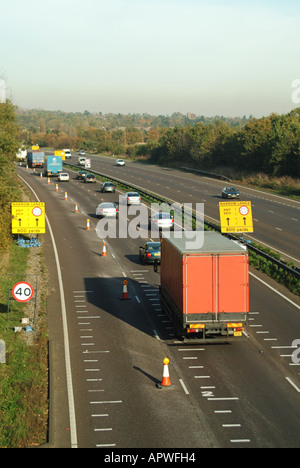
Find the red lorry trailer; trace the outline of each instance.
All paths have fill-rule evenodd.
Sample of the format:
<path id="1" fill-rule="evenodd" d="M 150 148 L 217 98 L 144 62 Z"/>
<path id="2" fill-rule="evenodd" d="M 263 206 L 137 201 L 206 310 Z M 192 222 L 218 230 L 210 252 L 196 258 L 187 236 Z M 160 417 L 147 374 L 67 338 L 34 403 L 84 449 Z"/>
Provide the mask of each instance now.
<path id="1" fill-rule="evenodd" d="M 247 323 L 249 308 L 249 268 L 248 255 L 246 247 L 215 232 L 203 232 L 203 243 L 197 246 L 182 232 L 181 238 L 176 238 L 178 232 L 163 234 L 161 250 L 161 285 L 160 289 L 162 309 L 174 322 L 177 336 L 182 338 L 195 337 L 208 341 L 225 341 L 243 336 L 243 331 Z"/>

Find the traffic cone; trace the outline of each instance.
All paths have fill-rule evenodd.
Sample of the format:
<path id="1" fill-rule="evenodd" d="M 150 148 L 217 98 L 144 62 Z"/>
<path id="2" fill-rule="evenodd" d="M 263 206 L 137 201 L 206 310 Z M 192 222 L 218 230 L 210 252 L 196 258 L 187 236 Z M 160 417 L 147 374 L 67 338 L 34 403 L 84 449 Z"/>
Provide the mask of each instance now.
<path id="1" fill-rule="evenodd" d="M 87 223 L 86 230 L 89 231 L 90 229 L 90 221 L 91 220 L 87 219 Z"/>
<path id="2" fill-rule="evenodd" d="M 42 180 L 43 176 L 42 171 L 40 174 L 40 177 Z"/>
<path id="3" fill-rule="evenodd" d="M 165 358 L 163 362 L 164 363 L 163 376 L 161 384 L 157 384 L 157 388 L 169 387 L 172 386 L 170 379 L 169 373 L 169 369 L 168 364 L 169 366 L 170 360 L 167 358 Z"/>
<path id="4" fill-rule="evenodd" d="M 58 192 L 59 188 L 58 189 L 58 184 L 56 184 L 56 192 Z"/>
<path id="5" fill-rule="evenodd" d="M 75 208 L 75 213 L 78 213 L 78 206 L 76 203 Z"/>
<path id="6" fill-rule="evenodd" d="M 48 178 L 48 184 L 50 184 L 50 178 Z"/>
<path id="7" fill-rule="evenodd" d="M 102 256 L 103 257 L 107 256 L 106 246 L 105 241 L 103 241 L 103 245 Z"/>
<path id="8" fill-rule="evenodd" d="M 63 199 L 67 200 L 68 199 L 68 195 L 66 191 L 65 194 L 65 198 Z"/>
<path id="9" fill-rule="evenodd" d="M 123 293 L 121 298 L 119 299 L 123 300 L 127 300 L 131 299 L 128 295 L 128 291 L 127 287 L 128 281 L 126 280 L 124 280 L 123 285 Z"/>

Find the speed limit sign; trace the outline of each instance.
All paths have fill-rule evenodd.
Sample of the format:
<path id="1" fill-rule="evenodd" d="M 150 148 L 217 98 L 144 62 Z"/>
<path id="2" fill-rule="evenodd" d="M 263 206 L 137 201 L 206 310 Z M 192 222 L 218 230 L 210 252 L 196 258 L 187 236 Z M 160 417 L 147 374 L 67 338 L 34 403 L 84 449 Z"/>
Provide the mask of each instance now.
<path id="1" fill-rule="evenodd" d="M 32 287 L 29 283 L 25 282 L 20 282 L 16 284 L 15 284 L 12 290 L 12 294 L 14 299 L 19 302 L 26 302 L 30 301 L 33 296 L 34 292 L 33 288 Z"/>

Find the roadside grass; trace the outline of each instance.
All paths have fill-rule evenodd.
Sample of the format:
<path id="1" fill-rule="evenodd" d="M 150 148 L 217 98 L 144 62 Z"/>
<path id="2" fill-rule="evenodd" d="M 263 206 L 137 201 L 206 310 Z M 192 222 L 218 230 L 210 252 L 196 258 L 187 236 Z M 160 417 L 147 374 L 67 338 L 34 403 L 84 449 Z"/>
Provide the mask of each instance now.
<path id="1" fill-rule="evenodd" d="M 241 182 L 246 185 L 250 186 L 254 188 L 259 188 L 267 190 L 280 195 L 300 200 L 300 179 L 296 179 L 287 176 L 283 177 L 271 177 L 265 174 L 260 173 L 241 177 Z"/>
<path id="2" fill-rule="evenodd" d="M 39 319 L 38 330 L 29 338 L 25 332 L 14 333 L 13 326 L 20 325 L 20 319 L 26 315 L 26 305 L 10 300 L 9 322 L 7 328 L 7 306 L 9 290 L 12 286 L 12 280 L 9 279 L 10 275 L 26 276 L 28 272 L 28 264 L 32 249 L 21 248 L 12 242 L 4 255 L 0 267 L 0 339 L 4 340 L 6 345 L 6 364 L 0 364 L 0 448 L 19 448 L 38 445 L 46 441 L 47 433 L 48 407 L 48 382 L 47 339 L 45 327 L 45 318 L 43 310 L 39 310 Z"/>

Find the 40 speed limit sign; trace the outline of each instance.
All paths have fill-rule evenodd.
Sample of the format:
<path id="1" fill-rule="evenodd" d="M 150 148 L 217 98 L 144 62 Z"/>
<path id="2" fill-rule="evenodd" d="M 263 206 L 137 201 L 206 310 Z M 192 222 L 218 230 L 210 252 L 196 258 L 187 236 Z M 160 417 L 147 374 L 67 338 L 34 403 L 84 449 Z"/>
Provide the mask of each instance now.
<path id="1" fill-rule="evenodd" d="M 20 282 L 16 284 L 15 284 L 12 290 L 12 294 L 14 299 L 19 302 L 26 302 L 30 301 L 33 296 L 34 292 L 33 288 L 32 287 L 29 283 L 25 282 Z"/>

